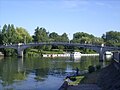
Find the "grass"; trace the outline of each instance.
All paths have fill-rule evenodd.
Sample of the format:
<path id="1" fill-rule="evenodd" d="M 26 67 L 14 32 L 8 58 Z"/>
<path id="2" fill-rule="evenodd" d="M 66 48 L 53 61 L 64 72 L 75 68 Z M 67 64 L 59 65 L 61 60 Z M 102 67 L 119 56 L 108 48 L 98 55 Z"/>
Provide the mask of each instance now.
<path id="1" fill-rule="evenodd" d="M 85 76 L 74 76 L 69 78 L 76 78 L 76 80 L 74 81 L 68 82 L 68 85 L 74 85 L 72 86 L 77 85 L 78 85 L 84 77 Z"/>
<path id="2" fill-rule="evenodd" d="M 38 49 L 31 49 L 25 54 L 28 56 L 42 56 L 42 54 L 63 54 L 64 52 L 58 49 L 53 49 L 50 51 L 42 51 L 44 50 L 39 51 Z"/>
<path id="3" fill-rule="evenodd" d="M 80 84 L 97 84 L 98 79 L 100 70 L 90 73 L 88 73 L 83 76 L 85 76 L 84 79 L 82 79 Z"/>
<path id="4" fill-rule="evenodd" d="M 44 51 L 42 50 L 41 52 L 37 50 L 39 49 L 31 49 L 30 52 L 38 53 L 47 54 L 63 54 L 63 51 L 62 51 L 58 49 L 54 49 L 50 51 Z"/>

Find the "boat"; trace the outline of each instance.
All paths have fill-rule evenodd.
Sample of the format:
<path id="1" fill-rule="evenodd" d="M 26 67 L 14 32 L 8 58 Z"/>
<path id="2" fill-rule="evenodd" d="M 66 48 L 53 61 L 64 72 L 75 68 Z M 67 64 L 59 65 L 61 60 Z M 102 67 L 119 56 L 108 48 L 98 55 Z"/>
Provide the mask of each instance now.
<path id="1" fill-rule="evenodd" d="M 107 51 L 106 50 L 105 55 L 113 55 L 113 53 L 109 51 Z"/>
<path id="2" fill-rule="evenodd" d="M 57 90 L 68 90 L 68 87 L 71 86 L 77 86 L 84 77 L 85 76 L 69 76 L 68 78 L 67 76 L 64 82 L 60 88 Z"/>
<path id="3" fill-rule="evenodd" d="M 80 58 L 81 57 L 81 53 L 79 52 L 72 52 L 74 53 L 70 54 L 70 57 L 77 58 L 77 57 Z"/>

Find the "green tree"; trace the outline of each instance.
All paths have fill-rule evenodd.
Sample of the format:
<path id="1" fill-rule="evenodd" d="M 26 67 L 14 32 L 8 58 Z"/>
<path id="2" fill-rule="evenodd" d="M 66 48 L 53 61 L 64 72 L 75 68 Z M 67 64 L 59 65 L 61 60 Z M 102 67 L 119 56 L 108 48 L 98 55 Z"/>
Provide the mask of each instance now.
<path id="1" fill-rule="evenodd" d="M 48 42 L 49 40 L 48 34 L 49 34 L 46 30 L 45 28 L 41 27 L 42 28 L 37 27 L 35 30 L 34 37 L 33 35 L 34 42 Z M 38 51 L 42 52 L 42 50 L 50 49 L 52 47 L 46 46 L 45 45 L 43 46 L 35 47 L 39 50 Z"/>
<path id="2" fill-rule="evenodd" d="M 49 40 L 53 42 L 59 41 L 57 40 L 59 37 L 59 35 L 55 32 L 53 32 L 49 34 L 49 38 L 51 38 Z"/>
<path id="3" fill-rule="evenodd" d="M 2 36 L 1 25 L 0 28 L 0 44 L 2 44 Z"/>
<path id="4" fill-rule="evenodd" d="M 1 34 L 2 42 L 1 40 L 2 44 L 6 45 L 9 44 L 23 43 L 27 42 L 31 42 L 32 40 L 32 38 L 27 31 L 23 28 L 22 27 L 18 28 L 19 27 L 15 28 L 13 24 L 9 24 L 7 25 L 5 24 L 2 29 Z M 12 49 L 4 49 L 4 54 L 7 56 L 16 55 L 16 50 Z"/>
<path id="5" fill-rule="evenodd" d="M 16 32 L 15 34 L 15 29 L 13 24 L 9 25 L 11 24 L 6 25 L 6 23 L 3 27 L 2 32 L 2 43 L 5 45 L 15 43 L 16 39 L 15 38 Z M 13 49 L 4 49 L 4 54 L 7 56 L 16 55 L 13 53 L 17 52 Z"/>
<path id="6" fill-rule="evenodd" d="M 17 27 L 16 29 L 16 33 L 17 43 L 28 43 L 32 42 L 32 38 L 28 32 L 27 31 L 27 30 L 21 27 Z"/>
<path id="7" fill-rule="evenodd" d="M 49 40 L 48 34 L 49 34 L 46 30 L 45 28 L 41 28 L 37 27 L 35 30 L 34 37 L 33 35 L 34 41 L 35 42 L 48 42 Z"/>
<path id="8" fill-rule="evenodd" d="M 106 32 L 106 34 L 103 34 L 102 37 L 106 45 L 116 46 L 120 46 L 120 32 L 114 31 L 108 31 L 110 32 Z"/>
<path id="9" fill-rule="evenodd" d="M 97 44 L 102 43 L 102 40 L 101 39 L 96 37 L 91 34 L 86 33 L 82 32 L 78 32 L 74 34 L 73 35 L 73 39 L 70 41 L 74 43 L 89 44 Z M 76 50 L 80 49 L 81 52 L 86 53 L 94 53 L 94 51 L 89 49 L 81 48 L 76 48 L 78 47 L 74 48 L 74 50 Z"/>
<path id="10" fill-rule="evenodd" d="M 7 44 L 8 43 L 7 30 L 7 26 L 6 23 L 3 27 L 2 32 L 2 42 L 3 44 Z"/>
<path id="11" fill-rule="evenodd" d="M 63 33 L 61 36 L 61 41 L 64 42 L 68 42 L 69 40 L 69 39 L 66 33 Z"/>
<path id="12" fill-rule="evenodd" d="M 87 33 L 82 32 L 78 32 L 74 34 L 73 33 L 73 38 L 72 42 L 86 44 L 87 43 L 88 44 L 92 44 L 93 42 L 91 41 L 95 41 L 92 39 L 96 38 L 94 36 Z"/>

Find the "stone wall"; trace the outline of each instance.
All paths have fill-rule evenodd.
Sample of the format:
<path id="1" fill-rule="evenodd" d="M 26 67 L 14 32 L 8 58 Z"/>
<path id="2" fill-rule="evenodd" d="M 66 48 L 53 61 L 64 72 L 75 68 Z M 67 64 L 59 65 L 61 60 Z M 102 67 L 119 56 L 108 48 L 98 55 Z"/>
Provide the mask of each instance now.
<path id="1" fill-rule="evenodd" d="M 120 51 L 116 52 L 113 52 L 113 58 L 115 61 L 120 63 Z"/>
<path id="2" fill-rule="evenodd" d="M 102 86 L 102 90 L 120 90 L 120 69 L 118 69 L 115 67 L 116 63 L 116 62 L 112 62 L 110 65 L 105 68 L 101 70 L 98 80 L 98 84 L 101 88 Z"/>

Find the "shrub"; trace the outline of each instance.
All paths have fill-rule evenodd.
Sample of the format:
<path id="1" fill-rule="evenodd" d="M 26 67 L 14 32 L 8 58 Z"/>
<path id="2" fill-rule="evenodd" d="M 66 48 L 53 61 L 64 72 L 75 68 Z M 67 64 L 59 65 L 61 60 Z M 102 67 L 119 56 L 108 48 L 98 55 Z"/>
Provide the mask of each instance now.
<path id="1" fill-rule="evenodd" d="M 95 67 L 93 66 L 89 66 L 88 69 L 89 73 L 91 73 L 95 71 Z"/>
<path id="2" fill-rule="evenodd" d="M 101 65 L 96 65 L 96 70 L 100 70 L 101 69 Z"/>

